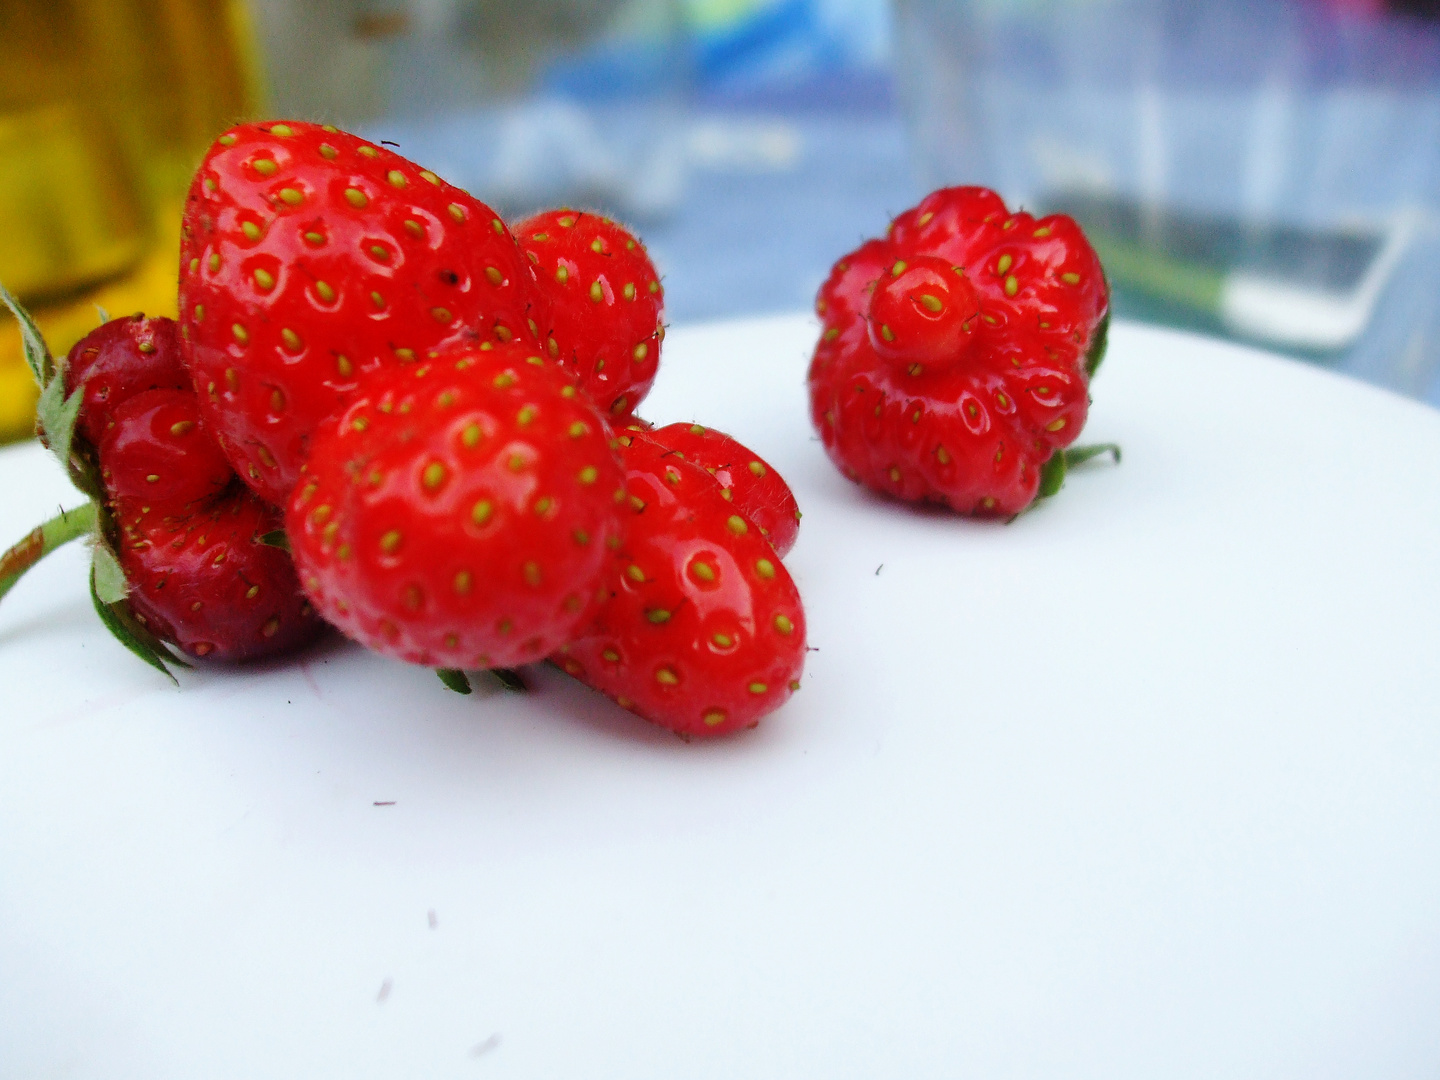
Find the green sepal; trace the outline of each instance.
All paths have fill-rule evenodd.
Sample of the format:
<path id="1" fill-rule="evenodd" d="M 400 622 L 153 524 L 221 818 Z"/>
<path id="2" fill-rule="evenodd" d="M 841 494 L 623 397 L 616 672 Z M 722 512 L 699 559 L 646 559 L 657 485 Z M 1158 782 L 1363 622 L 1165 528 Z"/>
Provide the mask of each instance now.
<path id="1" fill-rule="evenodd" d="M 100 326 L 112 320 L 106 308 L 98 303 L 94 305 L 100 320 Z"/>
<path id="2" fill-rule="evenodd" d="M 1106 312 L 1094 334 L 1084 360 L 1084 368 L 1088 378 L 1093 378 L 1105 356 L 1108 348 L 1108 334 L 1111 318 L 1108 306 Z"/>
<path id="3" fill-rule="evenodd" d="M 281 529 L 271 531 L 256 538 L 260 544 L 284 550 L 287 554 L 291 553 L 291 546 L 285 531 Z"/>
<path id="4" fill-rule="evenodd" d="M 16 298 L 0 284 L 0 300 L 15 316 L 20 324 L 23 347 L 27 363 L 40 390 L 37 406 L 37 433 L 66 470 L 72 481 L 79 489 L 97 500 L 104 500 L 104 488 L 94 474 L 93 463 L 84 459 L 84 455 L 72 455 L 75 428 L 83 402 L 83 385 L 67 396 L 62 363 L 56 364 L 36 323 Z"/>
<path id="5" fill-rule="evenodd" d="M 1073 468 L 1103 454 L 1111 454 L 1115 465 L 1122 461 L 1122 450 L 1118 444 L 1109 443 L 1070 448 L 1064 451 L 1065 463 L 1068 468 Z"/>
<path id="6" fill-rule="evenodd" d="M 1111 454 L 1116 465 L 1120 463 L 1122 456 L 1121 448 L 1118 444 L 1108 443 L 1075 447 L 1055 452 L 1042 468 L 1040 481 L 1035 501 L 1053 496 L 1061 489 L 1069 470 L 1103 454 Z"/>
<path id="7" fill-rule="evenodd" d="M 489 670 L 491 674 L 507 691 L 523 693 L 528 692 L 528 688 L 519 674 L 515 670 L 506 668 L 494 668 Z"/>
<path id="8" fill-rule="evenodd" d="M 98 599 L 104 604 L 115 604 L 125 600 L 129 592 L 129 584 L 116 556 L 102 537 L 97 536 L 92 549 L 92 586 Z"/>
<path id="9" fill-rule="evenodd" d="M 115 638 L 134 655 L 163 674 L 178 688 L 178 681 L 166 664 L 173 664 L 186 668 L 192 666 L 177 657 L 152 633 L 137 620 L 127 601 L 108 603 L 101 599 L 97 589 L 95 569 L 91 568 L 90 589 L 93 605 L 102 622 Z"/>
<path id="10" fill-rule="evenodd" d="M 0 283 L 0 299 L 16 318 L 20 325 L 25 359 L 37 384 L 43 391 L 56 375 L 56 366 L 38 326 L 25 308 L 4 286 Z"/>
<path id="11" fill-rule="evenodd" d="M 83 400 L 83 387 L 77 389 L 66 398 L 65 393 L 65 379 L 56 376 L 41 392 L 37 406 L 37 417 L 46 442 L 54 455 L 67 470 L 72 473 L 70 455 L 76 423 Z"/>
<path id="12" fill-rule="evenodd" d="M 1063 485 L 1067 470 L 1067 463 L 1065 451 L 1056 451 L 1052 455 L 1042 468 L 1040 481 L 1036 496 L 1036 501 L 1056 495 Z"/>
<path id="13" fill-rule="evenodd" d="M 463 670 L 452 668 L 435 668 L 436 673 L 442 683 L 449 689 L 457 693 L 467 695 L 472 694 L 472 688 L 468 678 Z"/>

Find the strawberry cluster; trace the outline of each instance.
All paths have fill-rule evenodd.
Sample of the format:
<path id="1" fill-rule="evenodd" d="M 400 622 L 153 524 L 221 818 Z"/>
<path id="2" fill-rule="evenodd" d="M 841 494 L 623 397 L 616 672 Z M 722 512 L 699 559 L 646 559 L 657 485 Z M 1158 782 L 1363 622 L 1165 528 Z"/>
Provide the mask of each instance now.
<path id="1" fill-rule="evenodd" d="M 40 429 L 94 504 L 40 528 L 0 562 L 0 595 L 43 553 L 86 530 L 94 536 L 96 608 L 126 645 L 163 670 L 175 653 L 237 660 L 294 649 L 327 622 L 379 653 L 437 668 L 451 688 L 469 689 L 464 669 L 502 670 L 547 658 L 641 716 L 685 735 L 713 735 L 752 725 L 797 690 L 806 647 L 800 595 L 780 560 L 794 540 L 799 514 L 788 488 L 768 464 L 729 437 L 692 424 L 655 428 L 635 414 L 656 376 L 664 334 L 662 285 L 642 244 L 616 222 L 563 208 L 509 226 L 491 208 L 391 151 L 325 125 L 281 122 L 239 125 L 218 138 L 191 183 L 182 228 L 178 323 L 142 317 L 106 322 L 56 365 L 19 307 L 42 396 Z"/>

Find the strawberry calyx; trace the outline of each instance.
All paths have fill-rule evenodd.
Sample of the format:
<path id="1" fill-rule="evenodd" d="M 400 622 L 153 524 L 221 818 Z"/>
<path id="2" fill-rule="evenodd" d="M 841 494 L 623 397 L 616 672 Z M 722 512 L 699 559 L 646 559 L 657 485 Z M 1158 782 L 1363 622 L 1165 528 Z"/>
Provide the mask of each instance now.
<path id="1" fill-rule="evenodd" d="M 0 556 L 0 600 L 4 597 L 26 572 L 55 550 L 74 540 L 84 538 L 90 541 L 92 556 L 89 584 L 92 602 L 103 624 L 125 648 L 178 685 L 168 665 L 191 666 L 177 656 L 138 620 L 128 601 L 130 586 L 114 552 L 110 536 L 114 535 L 115 525 L 110 513 L 101 503 L 90 501 L 70 510 L 65 510 L 36 528 Z"/>
<path id="2" fill-rule="evenodd" d="M 472 686 L 467 672 L 460 668 L 435 668 L 437 675 L 446 688 L 463 695 L 472 694 Z M 492 676 L 505 691 L 520 693 L 528 692 L 528 688 L 516 670 L 506 668 L 485 669 L 485 674 Z"/>
<path id="3" fill-rule="evenodd" d="M 1068 448 L 1055 452 L 1042 468 L 1040 484 L 1036 496 L 1037 500 L 1052 496 L 1060 490 L 1069 470 L 1105 453 L 1111 455 L 1113 462 L 1118 465 L 1123 457 L 1119 444 L 1107 443 Z"/>
<path id="4" fill-rule="evenodd" d="M 895 261 L 874 284 L 868 311 L 868 335 L 877 355 L 915 375 L 951 369 L 964 357 L 974 339 L 975 324 L 980 313 L 979 295 L 962 268 L 936 256 L 922 255 Z"/>
<path id="5" fill-rule="evenodd" d="M 40 391 L 37 407 L 36 435 L 61 464 L 77 488 L 94 499 L 103 500 L 104 491 L 92 459 L 72 452 L 77 421 L 84 399 L 83 384 L 67 395 L 63 357 L 57 362 L 30 314 L 4 286 L 0 283 L 0 299 L 19 323 L 25 360 Z"/>

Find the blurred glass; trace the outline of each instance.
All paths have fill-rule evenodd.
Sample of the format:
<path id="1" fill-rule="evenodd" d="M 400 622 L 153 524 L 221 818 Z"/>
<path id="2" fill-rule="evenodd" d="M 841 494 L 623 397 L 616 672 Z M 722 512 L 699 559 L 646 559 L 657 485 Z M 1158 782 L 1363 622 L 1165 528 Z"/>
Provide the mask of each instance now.
<path id="1" fill-rule="evenodd" d="M 1440 27 L 1428 16 L 1435 3 L 1353 0 L 896 0 L 896 77 L 926 183 L 985 183 L 1032 210 L 1069 212 L 1085 225 L 1112 276 L 1118 312 L 1217 332 L 1321 360 L 1408 392 L 1425 394 L 1440 364 Z"/>
<path id="2" fill-rule="evenodd" d="M 254 109 L 256 86 L 246 6 L 239 0 L 0 0 L 0 280 L 32 308 L 54 351 L 62 352 L 97 323 L 95 305 L 167 315 L 174 310 L 179 208 L 195 164 L 218 130 Z M 0 441 L 28 433 L 35 391 L 22 359 L 17 329 L 8 315 L 0 316 Z"/>
<path id="3" fill-rule="evenodd" d="M 546 205 L 573 203 L 605 209 L 630 218 L 652 219 L 672 212 L 682 196 L 685 173 L 682 120 L 689 79 L 680 0 L 390 0 L 254 0 L 277 114 L 329 121 L 378 138 L 403 132 L 401 150 L 511 216 Z"/>

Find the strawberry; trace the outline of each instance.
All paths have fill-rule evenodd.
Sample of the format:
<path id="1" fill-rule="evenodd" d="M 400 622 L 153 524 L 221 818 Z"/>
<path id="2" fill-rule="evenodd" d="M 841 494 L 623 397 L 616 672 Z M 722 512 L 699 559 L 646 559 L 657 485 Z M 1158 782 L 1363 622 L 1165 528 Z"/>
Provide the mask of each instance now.
<path id="1" fill-rule="evenodd" d="M 288 506 L 287 528 L 305 589 L 325 617 L 357 642 L 403 660 L 450 669 L 504 667 L 541 659 L 567 641 L 596 609 L 622 525 L 623 478 L 605 421 L 559 366 L 517 342 L 506 346 L 450 350 L 422 363 L 379 371 L 366 380 L 346 411 L 316 432 L 303 479 Z"/>
<path id="2" fill-rule="evenodd" d="M 540 213 L 515 225 L 516 238 L 534 266 L 537 285 L 546 297 L 549 317 L 543 336 L 550 355 L 560 360 L 601 408 L 619 419 L 630 415 L 649 391 L 657 372 L 663 335 L 663 287 L 644 247 L 634 235 L 608 218 L 566 208 Z"/>
<path id="3" fill-rule="evenodd" d="M 188 194 L 182 229 L 179 306 L 189 365 L 204 415 L 241 477 L 265 499 L 283 505 L 299 476 L 309 437 L 319 422 L 344 406 L 364 372 L 414 361 L 450 343 L 533 339 L 536 295 L 531 271 L 499 217 L 484 204 L 389 150 L 335 129 L 295 121 L 240 125 L 220 136 L 201 163 Z"/>
<path id="4" fill-rule="evenodd" d="M 756 454 L 727 434 L 695 424 L 675 423 L 649 432 L 650 438 L 689 462 L 702 468 L 716 479 L 722 488 L 722 495 L 768 539 L 777 555 L 783 558 L 794 545 L 801 515 L 792 492 L 779 473 Z"/>
<path id="5" fill-rule="evenodd" d="M 192 390 L 192 384 L 182 356 L 177 323 L 167 318 L 150 318 L 140 315 L 107 321 L 72 347 L 63 367 L 67 394 L 85 387 L 77 428 L 90 447 L 98 447 L 114 409 L 136 394 L 155 389 Z"/>
<path id="6" fill-rule="evenodd" d="M 280 526 L 279 512 L 257 500 L 235 477 L 218 445 L 205 429 L 183 364 L 177 327 L 170 319 L 137 317 L 105 323 L 80 341 L 61 365 L 55 365 L 28 315 L 1 289 L 0 295 L 21 321 L 27 356 L 42 388 L 41 420 L 52 450 L 69 466 L 73 480 L 96 500 L 47 522 L 0 559 L 0 596 L 42 556 L 67 541 L 88 535 L 93 546 L 92 598 L 103 621 L 127 648 L 169 676 L 167 664 L 181 663 L 168 648 L 217 660 L 244 660 L 288 651 L 312 639 L 322 626 L 301 594 L 289 556 L 260 539 Z"/>
<path id="7" fill-rule="evenodd" d="M 722 494 L 713 477 L 642 432 L 626 431 L 619 439 L 629 494 L 629 522 L 607 600 L 587 634 L 561 649 L 552 659 L 566 671 L 646 719 L 686 736 L 721 734 L 754 725 L 798 689 L 805 656 L 805 620 L 798 591 L 772 547 Z"/>
<path id="8" fill-rule="evenodd" d="M 189 655 L 215 660 L 242 661 L 289 652 L 315 638 L 322 625 L 302 594 L 290 556 L 261 539 L 283 527 L 282 515 L 232 478 L 232 485 L 222 497 L 208 500 L 187 514 L 171 515 L 139 500 L 121 498 L 112 509 L 119 526 L 118 560 L 129 585 L 128 602 L 139 623 L 161 640 L 173 644 Z"/>
<path id="9" fill-rule="evenodd" d="M 938 502 L 969 516 L 1010 517 L 1059 487 L 1066 466 L 1095 452 L 1068 449 L 1086 422 L 1089 382 L 1104 354 L 1108 321 L 1108 289 L 1100 262 L 1075 221 L 1060 214 L 1037 220 L 1025 212 L 1009 213 L 999 196 L 981 187 L 938 190 L 895 219 L 887 238 L 869 241 L 836 263 L 816 302 L 823 326 L 808 375 L 812 420 L 833 460 L 850 479 L 903 500 Z"/>
<path id="10" fill-rule="evenodd" d="M 188 389 L 152 389 L 127 398 L 111 412 L 98 447 L 102 478 L 112 501 L 129 497 L 165 507 L 186 506 L 219 494 L 235 477 L 218 444 L 201 424 L 195 393 Z"/>

